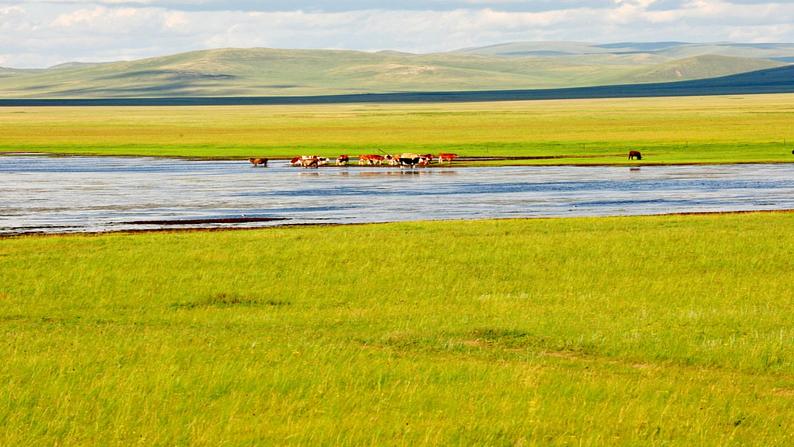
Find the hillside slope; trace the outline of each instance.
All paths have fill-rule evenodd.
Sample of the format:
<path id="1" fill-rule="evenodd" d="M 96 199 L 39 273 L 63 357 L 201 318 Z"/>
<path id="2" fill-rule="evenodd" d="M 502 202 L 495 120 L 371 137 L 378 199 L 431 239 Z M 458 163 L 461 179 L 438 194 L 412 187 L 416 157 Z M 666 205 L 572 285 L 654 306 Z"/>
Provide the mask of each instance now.
<path id="1" fill-rule="evenodd" d="M 12 99 L 0 98 L 0 107 L 7 106 L 178 106 L 223 105 L 276 105 L 362 103 L 415 103 L 516 101 L 566 99 L 619 98 L 648 97 L 728 95 L 787 93 L 794 93 L 794 65 L 722 77 L 687 81 L 659 83 L 645 83 L 554 89 L 516 90 L 416 92 L 302 96 L 194 97 L 177 96 L 173 97 L 132 98 Z"/>
<path id="2" fill-rule="evenodd" d="M 403 92 L 508 90 L 513 89 L 542 89 L 649 82 L 688 80 L 727 75 L 783 66 L 784 62 L 761 59 L 714 56 L 699 56 L 676 60 L 652 54 L 612 54 L 605 48 L 603 53 L 561 57 L 550 56 L 512 57 L 465 52 L 442 53 L 422 55 L 386 51 L 377 53 L 327 50 L 288 50 L 257 48 L 206 50 L 132 61 L 95 64 L 71 63 L 40 70 L 0 69 L 0 98 L 75 98 L 253 96 L 295 96 Z M 548 48 L 578 48 L 586 44 L 546 44 Z"/>
<path id="3" fill-rule="evenodd" d="M 782 66 L 782 62 L 775 62 L 764 59 L 757 59 L 712 55 L 703 55 L 677 60 L 639 69 L 636 73 L 625 76 L 622 80 L 627 83 L 641 83 L 704 79 L 757 71 L 775 67 Z"/>
<path id="4" fill-rule="evenodd" d="M 598 44 L 582 42 L 564 42 L 513 42 L 456 50 L 460 53 L 508 57 L 546 56 L 561 57 L 610 54 L 617 55 L 643 55 L 671 59 L 677 59 L 708 55 L 770 59 L 794 57 L 794 44 L 788 43 L 757 43 L 751 44 L 724 42 L 712 43 L 664 42 L 627 42 L 604 44 Z"/>

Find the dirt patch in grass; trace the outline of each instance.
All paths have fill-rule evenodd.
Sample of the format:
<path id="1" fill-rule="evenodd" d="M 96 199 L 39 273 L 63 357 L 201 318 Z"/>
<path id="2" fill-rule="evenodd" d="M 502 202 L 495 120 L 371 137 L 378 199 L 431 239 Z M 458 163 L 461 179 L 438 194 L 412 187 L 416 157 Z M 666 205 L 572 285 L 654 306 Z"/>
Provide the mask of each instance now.
<path id="1" fill-rule="evenodd" d="M 219 293 L 196 301 L 182 302 L 172 304 L 172 308 L 181 309 L 209 308 L 214 307 L 218 308 L 233 307 L 279 307 L 291 305 L 290 301 L 266 299 L 244 296 L 236 294 Z"/>

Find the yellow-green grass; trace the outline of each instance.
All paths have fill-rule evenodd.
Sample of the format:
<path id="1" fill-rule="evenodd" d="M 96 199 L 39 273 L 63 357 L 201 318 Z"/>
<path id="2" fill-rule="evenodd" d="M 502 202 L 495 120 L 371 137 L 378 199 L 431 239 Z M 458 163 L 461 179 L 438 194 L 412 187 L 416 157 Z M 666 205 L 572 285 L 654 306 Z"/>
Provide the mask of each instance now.
<path id="1" fill-rule="evenodd" d="M 441 445 L 792 445 L 794 435 L 794 214 L 767 214 L 409 223 L 358 226 L 302 227 L 243 231 L 0 238 L 0 445 Z"/>
<path id="2" fill-rule="evenodd" d="M 326 156 L 387 152 L 455 152 L 463 156 L 503 156 L 566 157 L 518 162 L 537 164 L 602 164 L 625 163 L 628 149 L 642 150 L 646 163 L 794 162 L 794 94 L 709 97 L 575 100 L 483 103 L 401 105 L 333 105 L 213 107 L 0 108 L 0 151 L 24 151 L 72 154 L 133 155 L 235 158 L 252 156 L 283 157 L 314 153 Z"/>

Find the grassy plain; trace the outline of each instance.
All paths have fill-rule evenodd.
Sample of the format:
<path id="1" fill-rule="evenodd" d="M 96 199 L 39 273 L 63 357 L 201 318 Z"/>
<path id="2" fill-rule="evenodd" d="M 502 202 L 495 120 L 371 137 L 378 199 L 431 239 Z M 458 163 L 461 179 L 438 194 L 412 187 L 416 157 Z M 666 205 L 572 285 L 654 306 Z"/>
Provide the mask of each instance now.
<path id="1" fill-rule="evenodd" d="M 254 156 L 283 157 L 312 153 L 323 155 L 377 153 L 377 148 L 390 153 L 405 151 L 428 152 L 453 151 L 465 156 L 514 156 L 559 157 L 509 163 L 556 164 L 624 164 L 628 149 L 640 149 L 646 157 L 644 163 L 794 162 L 794 94 L 773 95 L 628 99 L 569 100 L 487 103 L 407 105 L 328 105 L 306 106 L 59 108 L 0 108 L 0 151 L 25 151 L 70 154 L 131 155 L 231 158 Z"/>
<path id="2" fill-rule="evenodd" d="M 0 382 L 0 445 L 325 445 L 747 445 L 780 446 L 794 444 L 794 213 L 736 215 L 405 223 L 355 226 L 283 228 L 251 231 L 90 235 L 0 239 Z"/>

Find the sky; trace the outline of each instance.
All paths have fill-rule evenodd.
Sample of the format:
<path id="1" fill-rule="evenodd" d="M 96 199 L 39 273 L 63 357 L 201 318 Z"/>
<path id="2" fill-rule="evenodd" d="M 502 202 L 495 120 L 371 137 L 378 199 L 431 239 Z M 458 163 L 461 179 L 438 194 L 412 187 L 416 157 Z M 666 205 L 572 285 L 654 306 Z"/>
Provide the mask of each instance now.
<path id="1" fill-rule="evenodd" d="M 394 50 L 425 53 L 516 41 L 566 40 L 605 43 L 631 41 L 744 42 L 794 42 L 794 0 L 390 0 L 347 0 L 325 1 L 299 0 L 94 0 L 0 0 L 0 66 L 20 68 L 39 68 L 72 61 L 90 62 L 135 59 L 201 49 L 234 47 L 315 48 L 364 50 Z"/>

